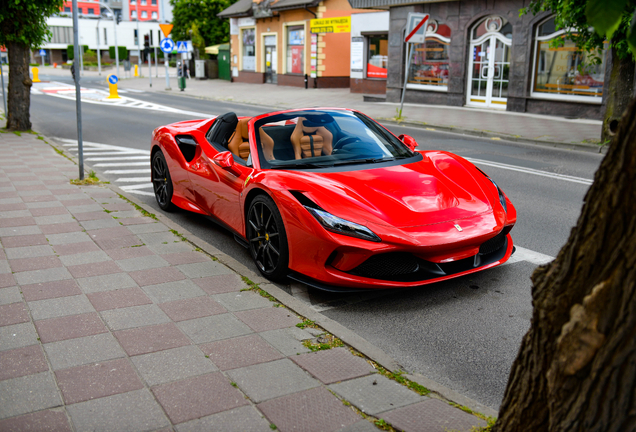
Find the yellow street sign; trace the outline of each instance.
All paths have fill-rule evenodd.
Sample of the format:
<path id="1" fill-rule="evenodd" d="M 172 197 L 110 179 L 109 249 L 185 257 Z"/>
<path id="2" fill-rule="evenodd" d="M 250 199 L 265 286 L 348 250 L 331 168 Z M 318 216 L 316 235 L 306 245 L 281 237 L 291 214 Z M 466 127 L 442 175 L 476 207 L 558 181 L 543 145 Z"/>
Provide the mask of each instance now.
<path id="1" fill-rule="evenodd" d="M 310 29 L 311 33 L 351 33 L 351 19 L 350 15 L 345 17 L 324 18 L 318 19 L 314 19 L 310 20 Z"/>
<path id="2" fill-rule="evenodd" d="M 165 37 L 168 37 L 171 32 L 173 25 L 171 24 L 159 24 L 160 27 Z"/>

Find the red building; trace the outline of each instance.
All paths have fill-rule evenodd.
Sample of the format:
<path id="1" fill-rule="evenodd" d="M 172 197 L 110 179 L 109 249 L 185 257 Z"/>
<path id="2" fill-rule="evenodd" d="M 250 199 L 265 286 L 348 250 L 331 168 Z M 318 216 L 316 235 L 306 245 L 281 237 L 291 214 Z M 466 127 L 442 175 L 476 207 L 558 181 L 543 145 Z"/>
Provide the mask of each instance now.
<path id="1" fill-rule="evenodd" d="M 159 11 L 158 0 L 123 0 L 125 1 L 129 1 L 128 10 L 129 8 L 129 18 L 132 22 L 138 19 L 141 21 L 155 20 L 159 20 Z M 139 16 L 138 18 L 137 13 Z"/>
<path id="2" fill-rule="evenodd" d="M 92 2 L 86 2 L 78 1 L 77 4 L 78 11 L 80 15 L 85 15 L 89 16 L 93 15 L 95 16 L 100 15 L 100 7 L 98 3 Z M 64 4 L 61 10 L 63 12 L 72 13 L 72 2 L 67 0 Z"/>

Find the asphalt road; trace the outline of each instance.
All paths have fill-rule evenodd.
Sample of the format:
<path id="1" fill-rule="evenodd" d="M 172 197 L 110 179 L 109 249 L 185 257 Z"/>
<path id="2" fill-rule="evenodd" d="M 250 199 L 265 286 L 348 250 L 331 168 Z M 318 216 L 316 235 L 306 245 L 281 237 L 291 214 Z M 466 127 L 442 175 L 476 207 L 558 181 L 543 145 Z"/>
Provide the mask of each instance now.
<path id="1" fill-rule="evenodd" d="M 324 314 L 346 326 L 385 351 L 399 362 L 406 371 L 423 375 L 495 409 L 499 408 L 510 369 L 521 340 L 530 323 L 531 309 L 530 276 L 537 263 L 529 258 L 480 273 L 418 288 L 359 295 L 332 294 L 304 288 L 283 287 L 313 305 Z M 481 161 L 476 164 L 494 178 L 516 206 L 519 220 L 511 235 L 517 246 L 548 256 L 555 256 L 566 240 L 580 212 L 584 195 L 589 186 L 557 176 L 549 177 L 550 173 L 592 179 L 602 155 L 484 139 L 403 126 L 387 125 L 396 134 L 406 133 L 414 137 L 422 148 L 446 150 Z M 168 123 L 196 118 L 190 114 L 82 103 L 83 140 L 122 147 L 148 150 L 151 132 L 155 127 Z M 50 137 L 76 139 L 75 101 L 39 94 L 30 99 L 33 129 Z M 235 242 L 232 235 L 203 216 L 177 211 L 169 216 L 190 231 L 249 266 L 253 266 L 248 252 Z M 233 111 L 240 115 L 253 115 L 267 112 L 267 108 L 204 100 L 176 95 L 136 93 L 126 95 L 147 102 L 210 115 Z M 160 212 L 151 195 L 139 197 Z M 115 181 L 117 176 L 104 174 L 106 170 L 96 169 L 100 177 Z M 83 81 L 85 87 L 105 88 L 102 84 Z"/>

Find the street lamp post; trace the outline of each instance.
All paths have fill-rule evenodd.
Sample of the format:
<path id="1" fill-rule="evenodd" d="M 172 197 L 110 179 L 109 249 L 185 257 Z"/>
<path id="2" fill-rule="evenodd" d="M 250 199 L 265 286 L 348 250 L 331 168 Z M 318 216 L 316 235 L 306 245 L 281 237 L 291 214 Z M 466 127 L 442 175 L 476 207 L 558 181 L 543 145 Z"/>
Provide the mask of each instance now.
<path id="1" fill-rule="evenodd" d="M 138 54 L 138 67 L 140 78 L 141 76 L 141 57 L 142 59 L 140 44 L 140 36 L 141 38 L 139 24 L 140 18 L 139 14 L 138 7 L 139 0 L 135 0 L 136 11 L 137 29 Z"/>
<path id="2" fill-rule="evenodd" d="M 97 55 L 98 67 L 98 75 L 102 76 L 101 75 L 101 61 L 100 50 L 99 45 L 100 47 L 100 41 L 99 26 L 101 18 L 98 18 L 97 21 L 96 32 L 97 30 L 97 46 L 96 51 Z"/>

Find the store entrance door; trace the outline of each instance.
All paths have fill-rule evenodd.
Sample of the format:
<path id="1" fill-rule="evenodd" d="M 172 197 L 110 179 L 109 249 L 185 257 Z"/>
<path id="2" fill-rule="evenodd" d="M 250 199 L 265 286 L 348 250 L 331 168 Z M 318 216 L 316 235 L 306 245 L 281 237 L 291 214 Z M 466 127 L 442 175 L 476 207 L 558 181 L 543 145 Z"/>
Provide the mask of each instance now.
<path id="1" fill-rule="evenodd" d="M 264 50 L 265 54 L 265 82 L 268 83 L 277 84 L 277 51 L 275 45 L 266 45 Z"/>
<path id="2" fill-rule="evenodd" d="M 511 41 L 499 34 L 488 34 L 471 43 L 470 48 L 469 71 L 469 86 L 467 94 L 467 105 L 502 109 L 506 108 L 508 92 L 510 61 L 510 51 Z"/>

